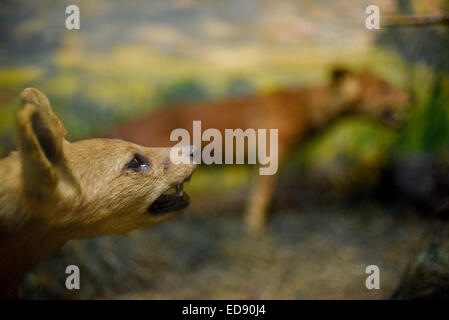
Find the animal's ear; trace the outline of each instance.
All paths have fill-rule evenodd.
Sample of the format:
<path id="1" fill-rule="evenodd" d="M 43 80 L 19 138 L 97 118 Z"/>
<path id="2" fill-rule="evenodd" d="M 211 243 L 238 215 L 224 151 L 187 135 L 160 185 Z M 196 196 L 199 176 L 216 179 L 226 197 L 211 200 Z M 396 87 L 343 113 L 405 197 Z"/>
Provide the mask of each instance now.
<path id="1" fill-rule="evenodd" d="M 336 67 L 331 72 L 331 83 L 332 87 L 336 90 L 339 95 L 346 100 L 354 99 L 358 97 L 361 92 L 362 87 L 360 79 L 356 74 L 349 70 L 345 68 L 341 67 Z"/>
<path id="2" fill-rule="evenodd" d="M 54 193 L 58 183 L 66 192 L 70 189 L 79 190 L 79 185 L 69 169 L 64 153 L 63 145 L 65 141 L 66 130 L 51 108 L 48 100 L 46 96 L 38 90 L 33 88 L 27 88 L 21 93 L 22 107 L 18 115 L 19 139 L 19 148 L 21 159 L 23 179 L 25 190 L 41 198 Z"/>
<path id="3" fill-rule="evenodd" d="M 335 67 L 330 71 L 331 82 L 333 85 L 337 85 L 343 81 L 345 79 L 353 74 L 350 70 L 344 67 Z"/>

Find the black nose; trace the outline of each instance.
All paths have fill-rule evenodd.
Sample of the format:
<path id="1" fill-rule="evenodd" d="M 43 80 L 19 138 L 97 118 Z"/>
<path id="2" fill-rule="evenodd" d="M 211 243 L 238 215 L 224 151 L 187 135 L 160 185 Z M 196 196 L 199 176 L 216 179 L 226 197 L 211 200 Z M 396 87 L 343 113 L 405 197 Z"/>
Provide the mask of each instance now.
<path id="1" fill-rule="evenodd" d="M 194 146 L 192 144 L 189 148 L 189 152 L 190 158 L 193 158 L 197 150 L 198 149 Z"/>

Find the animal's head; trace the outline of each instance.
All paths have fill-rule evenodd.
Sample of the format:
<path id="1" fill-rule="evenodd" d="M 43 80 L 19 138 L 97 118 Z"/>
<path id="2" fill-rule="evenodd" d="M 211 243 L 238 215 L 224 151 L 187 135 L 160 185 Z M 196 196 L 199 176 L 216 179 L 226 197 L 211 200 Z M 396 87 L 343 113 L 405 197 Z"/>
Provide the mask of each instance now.
<path id="1" fill-rule="evenodd" d="M 182 188 L 182 183 L 190 177 L 194 169 L 194 164 L 175 164 L 170 161 L 170 148 L 148 148 L 120 140 L 94 139 L 70 143 L 65 140 L 66 131 L 62 123 L 52 111 L 47 98 L 36 89 L 28 88 L 23 91 L 22 96 L 23 106 L 19 113 L 19 153 L 22 176 L 21 186 L 24 203 L 33 216 L 45 222 L 45 226 L 58 228 L 71 237 L 87 237 L 105 234 L 125 232 L 168 219 L 176 215 L 178 211 L 189 204 L 189 198 Z"/>
<path id="2" fill-rule="evenodd" d="M 399 124 L 403 118 L 405 112 L 409 106 L 410 100 L 409 94 L 404 90 L 391 84 L 383 79 L 370 72 L 354 73 L 342 68 L 338 68 L 332 71 L 331 78 L 332 86 L 340 100 L 346 105 L 347 109 L 346 111 L 364 114 L 378 118 L 390 125 L 394 126 Z"/>

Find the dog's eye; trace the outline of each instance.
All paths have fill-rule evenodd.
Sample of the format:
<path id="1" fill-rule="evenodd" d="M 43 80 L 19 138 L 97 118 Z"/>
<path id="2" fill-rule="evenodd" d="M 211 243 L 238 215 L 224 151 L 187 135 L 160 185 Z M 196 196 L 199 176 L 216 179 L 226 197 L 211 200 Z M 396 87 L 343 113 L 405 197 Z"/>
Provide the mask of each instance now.
<path id="1" fill-rule="evenodd" d="M 140 153 L 136 153 L 131 161 L 126 165 L 125 169 L 131 171 L 135 172 L 139 172 L 148 170 L 149 162 L 147 157 Z"/>

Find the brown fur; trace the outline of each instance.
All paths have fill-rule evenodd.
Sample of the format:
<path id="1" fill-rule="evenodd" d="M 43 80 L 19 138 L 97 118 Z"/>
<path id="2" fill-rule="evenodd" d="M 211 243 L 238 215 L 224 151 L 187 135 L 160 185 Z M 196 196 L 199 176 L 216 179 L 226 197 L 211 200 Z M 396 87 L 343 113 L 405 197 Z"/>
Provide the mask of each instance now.
<path id="1" fill-rule="evenodd" d="M 192 120 L 201 120 L 203 131 L 209 128 L 217 128 L 224 138 L 224 130 L 240 128 L 244 130 L 248 128 L 261 129 L 278 129 L 279 164 L 296 144 L 301 141 L 312 132 L 322 128 L 331 121 L 346 113 L 360 113 L 375 117 L 393 117 L 402 111 L 404 106 L 408 101 L 408 95 L 402 90 L 395 87 L 371 73 L 367 72 L 355 74 L 343 69 L 333 71 L 330 84 L 322 87 L 277 92 L 269 95 L 194 104 L 166 108 L 142 118 L 122 125 L 106 133 L 105 137 L 117 137 L 148 146 L 171 146 L 176 143 L 169 140 L 171 131 L 177 128 L 183 128 L 189 131 L 192 138 Z M 276 176 L 259 176 L 253 189 L 249 202 L 248 211 L 246 217 L 248 225 L 251 231 L 259 231 L 264 227 L 273 190 L 276 180 Z"/>
<path id="2" fill-rule="evenodd" d="M 14 152 L 7 158 L 0 160 L 0 175 L 2 179 L 0 186 L 0 297 L 13 297 L 18 283 L 26 270 L 46 255 L 56 250 L 69 240 L 130 231 L 174 217 L 178 213 L 166 213 L 162 215 L 153 215 L 146 210 L 167 189 L 182 182 L 192 174 L 195 165 L 185 164 L 175 165 L 169 161 L 169 148 L 148 148 L 120 140 L 104 139 L 93 139 L 70 143 L 65 140 L 65 128 L 52 111 L 46 97 L 36 89 L 24 89 L 22 96 L 23 106 L 18 115 L 19 141 L 19 152 Z M 139 172 L 124 170 L 125 165 L 133 158 L 136 152 L 142 152 L 149 160 L 148 170 Z"/>

